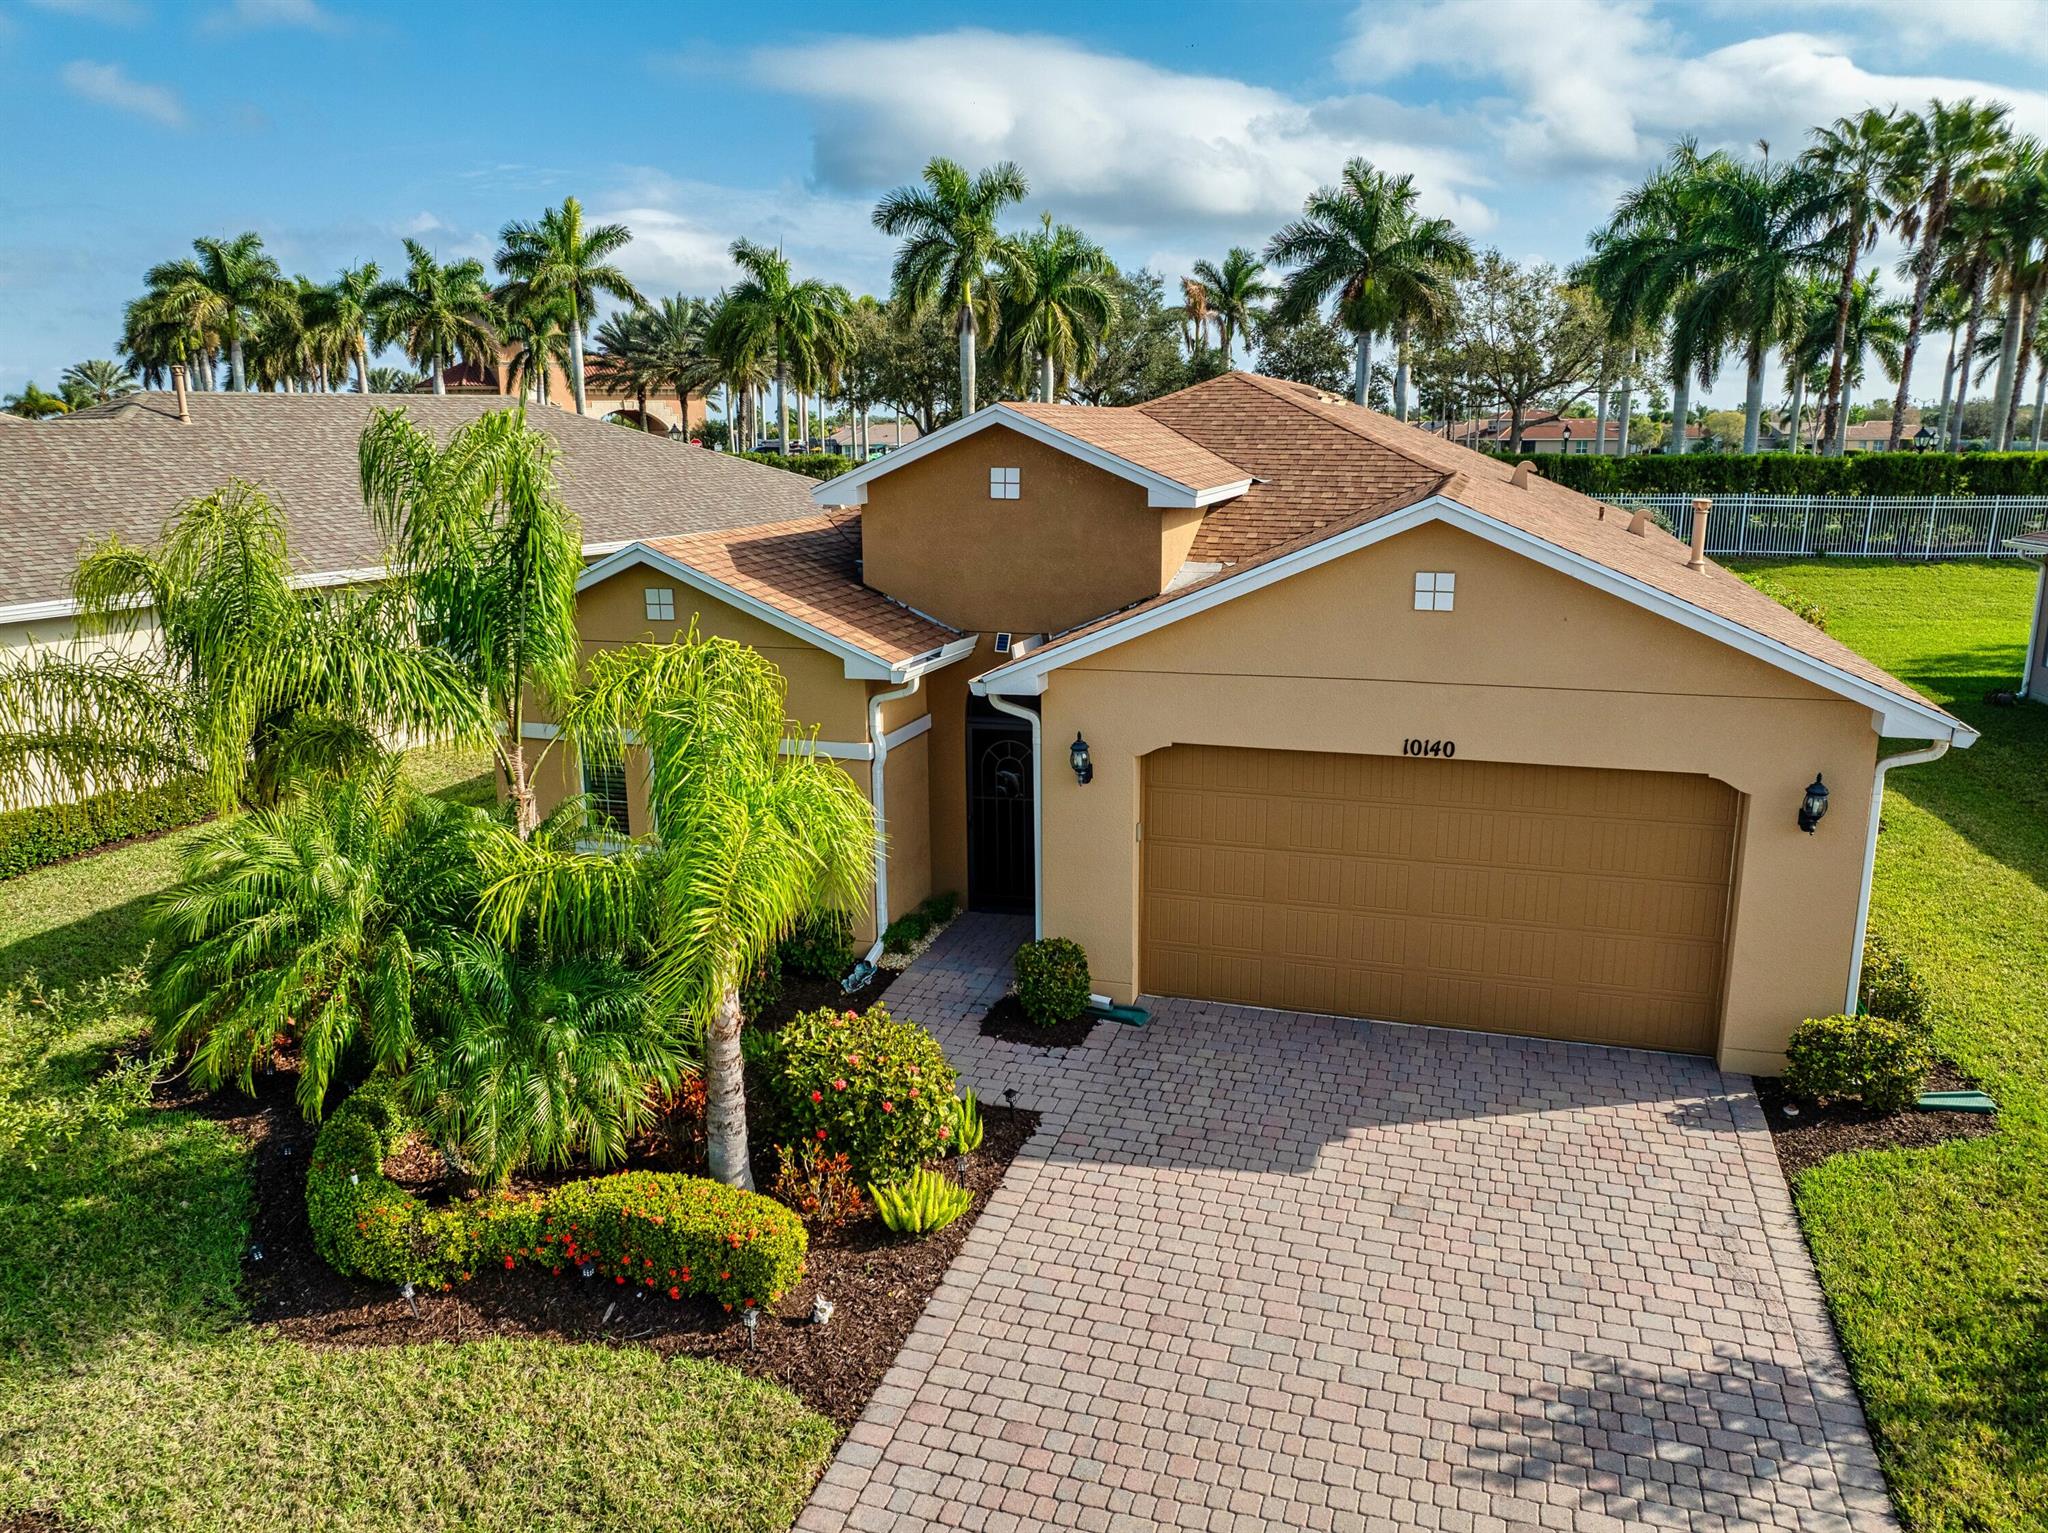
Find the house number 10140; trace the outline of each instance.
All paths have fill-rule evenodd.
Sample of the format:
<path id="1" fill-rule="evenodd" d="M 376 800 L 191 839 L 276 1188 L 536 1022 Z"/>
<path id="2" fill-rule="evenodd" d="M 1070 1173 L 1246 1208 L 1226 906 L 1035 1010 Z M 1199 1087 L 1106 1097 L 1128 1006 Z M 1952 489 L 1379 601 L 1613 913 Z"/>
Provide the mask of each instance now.
<path id="1" fill-rule="evenodd" d="M 1403 741 L 1403 755 L 1450 758 L 1456 755 L 1456 747 L 1452 740 L 1409 738 Z"/>

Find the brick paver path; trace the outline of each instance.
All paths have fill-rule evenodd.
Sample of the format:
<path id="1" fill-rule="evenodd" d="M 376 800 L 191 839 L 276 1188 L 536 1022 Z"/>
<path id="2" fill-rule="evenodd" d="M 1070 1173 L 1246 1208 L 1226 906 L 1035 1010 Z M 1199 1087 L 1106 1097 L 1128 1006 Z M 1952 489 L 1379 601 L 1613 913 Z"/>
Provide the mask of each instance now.
<path id="1" fill-rule="evenodd" d="M 1046 1115 L 798 1522 L 798 1529 L 1122 1529 L 1893 1528 L 1889 1507 L 1749 1083 L 1698 1060 L 1175 1002 L 1158 1003 L 1149 1028 L 1100 1025 L 1083 1048 L 1043 1052 L 979 1037 L 978 1018 L 1003 990 L 1024 922 L 965 916 L 890 991 L 890 1008 L 933 1027 L 966 1077 L 992 1102 L 1008 1087 Z"/>

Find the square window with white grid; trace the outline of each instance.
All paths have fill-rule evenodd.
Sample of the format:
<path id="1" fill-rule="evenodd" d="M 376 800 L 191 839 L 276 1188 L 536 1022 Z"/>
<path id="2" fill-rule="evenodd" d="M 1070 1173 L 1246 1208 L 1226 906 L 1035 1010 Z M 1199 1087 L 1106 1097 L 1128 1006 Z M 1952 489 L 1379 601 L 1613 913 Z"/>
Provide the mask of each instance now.
<path id="1" fill-rule="evenodd" d="M 1456 574 L 1448 572 L 1419 572 L 1415 575 L 1414 592 L 1414 611 L 1452 611 L 1454 606 Z"/>

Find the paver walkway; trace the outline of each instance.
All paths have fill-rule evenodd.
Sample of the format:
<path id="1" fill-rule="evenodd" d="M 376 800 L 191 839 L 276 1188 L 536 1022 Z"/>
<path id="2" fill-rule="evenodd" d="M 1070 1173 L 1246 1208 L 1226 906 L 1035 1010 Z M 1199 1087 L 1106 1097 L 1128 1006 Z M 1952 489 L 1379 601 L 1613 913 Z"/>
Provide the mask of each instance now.
<path id="1" fill-rule="evenodd" d="M 1083 1048 L 1044 1052 L 980 1037 L 978 1019 L 1003 989 L 1024 922 L 970 915 L 959 920 L 889 993 L 891 1010 L 933 1026 L 962 1073 L 993 1103 L 1007 1086 L 1046 1115 L 798 1522 L 798 1529 L 1124 1529 L 1891 1528 L 1895 1525 L 1750 1084 L 1699 1060 L 1176 1002 L 1159 1003 L 1147 1029 L 1100 1024 Z"/>

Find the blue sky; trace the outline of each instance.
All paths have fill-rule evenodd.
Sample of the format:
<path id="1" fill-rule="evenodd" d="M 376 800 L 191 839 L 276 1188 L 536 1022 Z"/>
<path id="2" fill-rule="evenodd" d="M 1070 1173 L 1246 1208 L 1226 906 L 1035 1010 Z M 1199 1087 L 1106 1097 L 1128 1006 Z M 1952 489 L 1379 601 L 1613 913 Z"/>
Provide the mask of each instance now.
<path id="1" fill-rule="evenodd" d="M 1180 0 L 1133 3 L 810 5 L 469 3 L 465 0 L 0 0 L 0 360 L 0 391 L 55 379 L 69 361 L 112 353 L 121 309 L 151 262 L 183 253 L 193 235 L 258 228 L 287 268 L 320 278 L 366 258 L 394 267 L 408 233 L 451 255 L 490 256 L 498 227 L 572 194 L 636 230 L 623 264 L 648 291 L 715 291 L 734 237 L 781 241 L 805 270 L 872 291 L 886 286 L 888 247 L 866 221 L 875 197 L 940 152 L 974 164 L 1014 157 L 1034 184 L 1030 204 L 1092 231 L 1119 260 L 1176 272 L 1237 242 L 1257 244 L 1352 153 L 1416 173 L 1426 203 L 1514 257 L 1571 260 L 1615 196 L 1684 131 L 1712 144 L 1796 149 L 1810 125 L 1863 105 L 1973 92 L 2008 100 L 2023 127 L 2048 135 L 2048 0 L 1693 0 L 1420 0 L 1413 4 Z"/>

